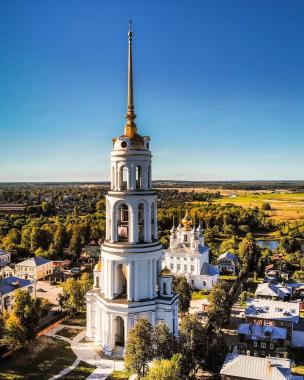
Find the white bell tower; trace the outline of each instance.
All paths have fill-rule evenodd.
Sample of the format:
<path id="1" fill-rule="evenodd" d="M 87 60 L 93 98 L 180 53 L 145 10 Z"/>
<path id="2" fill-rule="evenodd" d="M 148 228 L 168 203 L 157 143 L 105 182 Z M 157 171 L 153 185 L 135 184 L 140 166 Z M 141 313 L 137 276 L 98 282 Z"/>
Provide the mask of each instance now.
<path id="1" fill-rule="evenodd" d="M 142 316 L 147 318 L 154 325 L 161 320 L 166 322 L 169 328 L 176 335 L 178 331 L 178 296 L 170 291 L 165 297 L 159 290 L 162 279 L 160 275 L 161 269 L 162 247 L 158 239 L 157 216 L 157 200 L 156 195 L 151 186 L 151 153 L 149 149 L 150 138 L 138 135 L 134 120 L 136 116 L 134 112 L 133 93 L 132 46 L 132 32 L 129 28 L 128 39 L 128 104 L 124 134 L 118 138 L 114 138 L 111 155 L 111 189 L 106 196 L 106 237 L 101 249 L 100 284 L 87 293 L 87 338 L 94 339 L 97 344 L 101 346 L 105 353 L 111 354 L 115 346 L 125 346 L 128 330 L 135 325 L 136 319 Z"/>

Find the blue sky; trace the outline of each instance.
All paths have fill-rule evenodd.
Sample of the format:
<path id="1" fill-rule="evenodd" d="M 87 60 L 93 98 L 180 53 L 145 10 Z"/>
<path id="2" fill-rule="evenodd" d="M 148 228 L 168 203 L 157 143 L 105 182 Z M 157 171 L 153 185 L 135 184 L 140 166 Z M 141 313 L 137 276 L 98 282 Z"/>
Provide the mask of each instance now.
<path id="1" fill-rule="evenodd" d="M 153 179 L 221 180 L 274 179 L 304 179 L 304 105 L 304 1 L 274 0 L 155 0 L 151 1 L 57 0 L 0 0 L 0 181 L 52 181 L 89 180 L 96 181 L 109 179 L 109 158 L 112 137 L 122 134 L 126 107 L 127 45 L 128 18 L 133 18 L 134 52 L 135 107 L 139 133 L 150 136 L 153 155 Z"/>

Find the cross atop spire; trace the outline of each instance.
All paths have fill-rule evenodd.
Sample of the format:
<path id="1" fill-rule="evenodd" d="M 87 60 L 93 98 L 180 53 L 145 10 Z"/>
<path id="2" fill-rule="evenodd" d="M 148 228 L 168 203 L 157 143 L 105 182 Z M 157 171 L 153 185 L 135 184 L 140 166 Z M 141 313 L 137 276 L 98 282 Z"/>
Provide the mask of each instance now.
<path id="1" fill-rule="evenodd" d="M 130 20 L 129 19 L 128 41 L 128 100 L 126 118 L 127 121 L 125 125 L 125 135 L 130 138 L 132 138 L 135 134 L 137 130 L 134 120 L 136 116 L 134 112 L 133 93 L 133 78 L 132 55 L 132 36 L 133 34 L 131 29 L 132 25 L 132 21 Z"/>

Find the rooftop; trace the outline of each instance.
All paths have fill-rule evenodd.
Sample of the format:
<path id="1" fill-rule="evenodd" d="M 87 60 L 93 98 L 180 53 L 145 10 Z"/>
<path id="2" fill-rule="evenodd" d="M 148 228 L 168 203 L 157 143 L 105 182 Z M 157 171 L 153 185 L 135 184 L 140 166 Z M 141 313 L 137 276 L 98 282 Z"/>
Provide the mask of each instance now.
<path id="1" fill-rule="evenodd" d="M 224 364 L 220 372 L 221 375 L 232 376 L 236 378 L 248 379 L 255 380 L 290 380 L 291 376 L 291 361 L 287 359 L 273 358 L 266 358 L 235 354 L 229 353 L 226 357 Z"/>
<path id="2" fill-rule="evenodd" d="M 4 278 L 0 282 L 0 294 L 3 295 L 11 292 L 15 290 L 29 285 L 34 282 L 31 282 L 33 281 L 23 279 L 18 277 L 12 276 Z"/>
<path id="3" fill-rule="evenodd" d="M 214 266 L 206 262 L 204 262 L 202 266 L 200 274 L 203 275 L 214 276 L 219 274 L 219 270 Z"/>
<path id="4" fill-rule="evenodd" d="M 278 297 L 282 299 L 286 298 L 284 297 L 290 295 L 290 291 L 284 286 L 280 284 L 262 283 L 263 284 L 259 284 L 256 290 L 255 295 L 258 296 L 265 296 Z"/>
<path id="5" fill-rule="evenodd" d="M 287 334 L 287 330 L 288 329 L 274 326 L 263 326 L 255 324 L 248 324 L 244 323 L 239 325 L 238 332 L 239 334 L 243 334 L 249 336 L 252 340 L 256 340 L 268 338 L 275 339 L 286 339 Z"/>
<path id="6" fill-rule="evenodd" d="M 21 262 L 15 265 L 22 266 L 27 266 L 36 267 L 49 263 L 53 262 L 52 261 L 41 257 L 35 257 L 28 259 Z"/>
<path id="7" fill-rule="evenodd" d="M 10 253 L 5 251 L 1 249 L 0 250 L 0 255 L 6 255 Z"/>
<path id="8" fill-rule="evenodd" d="M 297 323 L 299 320 L 300 311 L 300 307 L 299 303 L 295 302 L 274 301 L 270 300 L 262 299 L 248 299 L 247 302 L 247 306 L 245 309 L 245 317 L 256 317 L 262 319 L 275 319 L 280 320 L 291 321 Z"/>
<path id="9" fill-rule="evenodd" d="M 220 255 L 217 259 L 217 261 L 224 259 L 233 260 L 231 261 L 237 262 L 238 260 L 236 256 L 232 253 L 227 251 L 227 252 L 224 253 Z"/>

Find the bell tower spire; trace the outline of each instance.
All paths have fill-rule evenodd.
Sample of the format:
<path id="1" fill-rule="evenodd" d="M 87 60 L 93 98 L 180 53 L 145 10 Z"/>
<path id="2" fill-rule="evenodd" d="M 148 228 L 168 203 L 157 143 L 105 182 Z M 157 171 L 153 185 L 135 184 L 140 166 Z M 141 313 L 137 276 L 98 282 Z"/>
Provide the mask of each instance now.
<path id="1" fill-rule="evenodd" d="M 125 134 L 128 138 L 132 138 L 135 134 L 137 131 L 136 125 L 134 121 L 136 117 L 136 116 L 134 112 L 133 91 L 133 78 L 132 55 L 132 36 L 133 34 L 131 29 L 132 23 L 130 19 L 129 23 L 128 40 L 128 100 L 126 118 L 127 121 L 125 125 Z"/>

